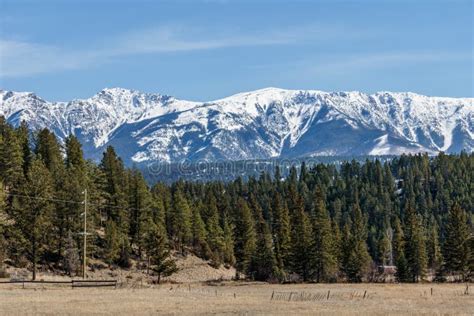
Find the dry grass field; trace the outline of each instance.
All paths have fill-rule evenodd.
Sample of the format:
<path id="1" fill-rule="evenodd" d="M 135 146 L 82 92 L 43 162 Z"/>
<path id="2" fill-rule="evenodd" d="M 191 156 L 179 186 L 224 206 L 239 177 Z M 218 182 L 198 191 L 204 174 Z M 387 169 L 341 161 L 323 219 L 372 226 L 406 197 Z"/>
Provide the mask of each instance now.
<path id="1" fill-rule="evenodd" d="M 230 283 L 223 285 L 203 285 L 195 284 L 167 284 L 146 288 L 134 288 L 126 287 L 114 289 L 107 288 L 103 289 L 96 288 L 74 289 L 49 285 L 27 284 L 23 290 L 21 285 L 0 284 L 0 315 L 84 315 L 88 314 L 105 315 L 233 315 L 419 315 L 474 315 L 474 296 L 471 289 L 468 295 L 464 294 L 465 284 L 410 284 L 406 285 L 388 284 L 321 284 L 285 285 Z"/>

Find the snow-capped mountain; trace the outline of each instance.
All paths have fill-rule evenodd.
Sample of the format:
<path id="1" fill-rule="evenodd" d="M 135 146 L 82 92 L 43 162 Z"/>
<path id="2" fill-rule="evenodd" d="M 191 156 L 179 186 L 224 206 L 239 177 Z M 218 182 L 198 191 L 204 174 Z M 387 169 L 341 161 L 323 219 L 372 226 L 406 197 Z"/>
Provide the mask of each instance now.
<path id="1" fill-rule="evenodd" d="M 32 93 L 6 91 L 0 90 L 0 114 L 15 126 L 25 119 L 33 130 L 47 126 L 61 139 L 72 133 L 80 139 L 89 158 L 98 159 L 106 146 L 112 145 L 127 163 L 164 162 L 175 162 L 185 159 L 193 161 L 201 159 L 218 160 L 264 159 L 274 157 L 295 157 L 333 155 L 377 155 L 425 152 L 433 154 L 440 151 L 451 152 L 474 151 L 474 99 L 431 97 L 410 93 L 379 92 L 371 95 L 358 92 L 327 92 L 312 90 L 288 90 L 269 88 L 239 94 L 209 102 L 191 102 L 164 95 L 143 93 L 132 90 L 114 88 L 105 89 L 88 99 L 65 102 L 48 102 Z"/>

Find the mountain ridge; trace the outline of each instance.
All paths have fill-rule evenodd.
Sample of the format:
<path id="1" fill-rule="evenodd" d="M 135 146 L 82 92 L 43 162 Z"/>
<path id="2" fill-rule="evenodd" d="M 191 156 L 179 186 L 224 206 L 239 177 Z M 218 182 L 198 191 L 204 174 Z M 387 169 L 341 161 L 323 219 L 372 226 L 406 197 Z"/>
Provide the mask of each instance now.
<path id="1" fill-rule="evenodd" d="M 409 92 L 380 92 L 368 94 L 357 91 L 343 92 L 328 92 L 317 90 L 290 90 L 270 87 L 206 102 L 187 101 L 163 94 L 145 93 L 135 90 L 119 88 L 105 88 L 90 98 L 73 100 L 66 102 L 49 102 L 30 92 L 17 92 L 0 90 L 0 112 L 10 123 L 17 125 L 24 120 L 34 129 L 48 127 L 61 139 L 72 133 L 80 139 L 89 158 L 98 159 L 106 146 L 113 145 L 127 163 L 164 162 L 176 162 L 184 159 L 193 160 L 232 160 L 331 155 L 372 155 L 426 152 L 433 154 L 440 151 L 457 152 L 464 150 L 472 152 L 474 148 L 474 98 L 431 97 Z"/>

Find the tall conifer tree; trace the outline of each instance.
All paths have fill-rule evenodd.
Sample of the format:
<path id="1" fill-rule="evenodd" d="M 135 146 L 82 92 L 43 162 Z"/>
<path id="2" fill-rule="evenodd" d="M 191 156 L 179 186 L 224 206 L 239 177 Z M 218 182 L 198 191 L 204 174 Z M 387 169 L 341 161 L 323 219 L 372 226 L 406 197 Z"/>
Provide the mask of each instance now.
<path id="1" fill-rule="evenodd" d="M 469 267 L 469 260 L 472 255 L 469 242 L 470 233 L 472 236 L 472 230 L 469 226 L 466 212 L 457 204 L 454 204 L 449 211 L 445 229 L 446 232 L 445 241 L 443 245 L 443 250 L 445 262 L 445 270 L 450 273 L 454 274 L 459 273 L 463 279 L 468 275 Z"/>

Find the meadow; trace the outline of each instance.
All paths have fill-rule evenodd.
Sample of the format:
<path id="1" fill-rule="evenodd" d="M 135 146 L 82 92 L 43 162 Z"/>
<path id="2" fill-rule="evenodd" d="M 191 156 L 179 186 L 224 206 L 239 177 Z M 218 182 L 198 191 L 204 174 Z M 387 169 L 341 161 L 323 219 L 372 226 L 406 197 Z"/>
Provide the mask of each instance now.
<path id="1" fill-rule="evenodd" d="M 306 284 L 280 285 L 257 283 L 231 283 L 212 285 L 190 283 L 188 284 L 166 284 L 143 287 L 138 285 L 101 289 L 92 288 L 72 289 L 70 287 L 32 284 L 22 285 L 0 285 L 0 315 L 88 315 L 92 314 L 103 315 L 280 315 L 474 315 L 474 297 L 472 288 L 466 294 L 466 284 Z"/>

